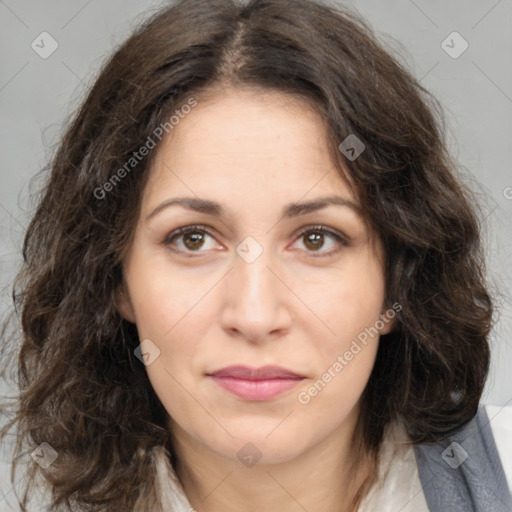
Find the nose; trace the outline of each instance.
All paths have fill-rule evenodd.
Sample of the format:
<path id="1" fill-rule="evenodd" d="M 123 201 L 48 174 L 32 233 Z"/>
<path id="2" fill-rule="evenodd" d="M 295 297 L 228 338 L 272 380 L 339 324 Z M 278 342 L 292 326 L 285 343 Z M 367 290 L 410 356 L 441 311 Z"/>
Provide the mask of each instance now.
<path id="1" fill-rule="evenodd" d="M 276 264 L 269 251 L 264 251 L 253 262 L 248 261 L 236 254 L 234 261 L 233 268 L 226 277 L 221 318 L 222 326 L 231 336 L 235 336 L 253 343 L 260 343 L 281 336 L 290 329 L 291 317 L 287 302 L 293 294 L 287 287 L 285 281 L 279 274 Z"/>

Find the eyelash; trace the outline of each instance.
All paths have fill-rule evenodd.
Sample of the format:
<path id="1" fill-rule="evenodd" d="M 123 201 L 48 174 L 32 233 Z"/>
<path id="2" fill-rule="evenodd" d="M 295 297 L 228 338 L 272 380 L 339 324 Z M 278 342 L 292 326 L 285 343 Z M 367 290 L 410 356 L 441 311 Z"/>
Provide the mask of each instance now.
<path id="1" fill-rule="evenodd" d="M 169 234 L 162 243 L 166 246 L 170 246 L 175 239 L 186 234 L 193 233 L 201 233 L 202 235 L 206 234 L 211 237 L 215 238 L 203 225 L 191 225 L 178 228 Z M 337 233 L 320 225 L 309 226 L 301 230 L 297 236 L 298 239 L 309 233 L 318 233 L 332 237 L 333 239 L 344 247 L 350 246 L 349 245 L 348 241 L 343 237 Z M 317 257 L 328 258 L 333 257 L 343 249 L 339 248 L 326 253 L 319 251 L 308 251 L 312 257 Z M 190 251 L 186 251 L 186 253 L 199 253 L 204 251 Z M 184 253 L 182 250 L 170 249 L 174 252 Z M 315 254 L 317 252 L 320 254 Z"/>

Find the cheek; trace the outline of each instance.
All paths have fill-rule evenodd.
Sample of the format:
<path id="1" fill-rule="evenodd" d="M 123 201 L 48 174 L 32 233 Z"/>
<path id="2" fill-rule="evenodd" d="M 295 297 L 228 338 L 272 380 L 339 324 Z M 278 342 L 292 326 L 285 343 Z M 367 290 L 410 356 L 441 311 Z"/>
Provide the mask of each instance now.
<path id="1" fill-rule="evenodd" d="M 382 272 L 377 262 L 364 251 L 353 255 L 344 266 L 322 279 L 321 285 L 311 283 L 304 291 L 315 315 L 323 321 L 322 338 L 329 350 L 341 350 L 348 347 L 352 341 L 361 333 L 363 338 L 368 329 L 374 327 L 382 311 L 385 292 L 385 285 Z"/>
<path id="2" fill-rule="evenodd" d="M 330 432 L 338 428 L 354 410 L 358 403 L 369 379 L 375 358 L 377 343 L 364 348 L 359 353 L 354 355 L 351 361 L 344 361 L 333 360 L 328 368 L 314 380 L 297 396 L 297 418 L 302 418 L 302 431 L 305 436 L 324 438 Z"/>
<path id="3" fill-rule="evenodd" d="M 137 319 L 137 328 L 140 340 L 149 339 L 155 344 L 159 351 L 159 355 L 146 369 L 151 385 L 169 413 L 182 413 L 190 399 L 186 391 L 193 389 L 197 384 L 194 379 L 197 353 L 201 351 L 206 329 L 209 324 L 207 317 L 208 297 L 204 296 L 214 283 L 211 276 L 197 276 L 193 279 L 184 271 L 171 271 L 168 259 L 159 255 L 151 258 L 150 263 L 140 258 L 133 258 L 131 272 L 126 274 L 130 279 L 130 292 Z"/>
<path id="4" fill-rule="evenodd" d="M 305 414 L 324 419 L 325 428 L 333 427 L 343 421 L 357 403 L 366 386 L 374 365 L 379 343 L 379 333 L 376 327 L 381 311 L 384 286 L 378 275 L 372 275 L 361 273 L 347 274 L 345 281 L 334 291 L 320 299 L 315 304 L 322 304 L 319 316 L 325 315 L 331 332 L 324 328 L 324 335 L 315 337 L 316 345 L 312 358 L 317 357 L 315 365 L 317 372 L 315 376 L 300 392 L 297 399 Z"/>
<path id="5" fill-rule="evenodd" d="M 213 284 L 212 277 L 198 269 L 181 269 L 172 266 L 165 253 L 160 251 L 159 254 L 146 256 L 143 254 L 135 255 L 127 274 L 130 284 L 130 293 L 135 311 L 140 337 L 164 341 L 171 338 L 182 323 L 187 323 L 190 314 L 194 315 L 195 308 L 200 304 L 208 290 Z"/>

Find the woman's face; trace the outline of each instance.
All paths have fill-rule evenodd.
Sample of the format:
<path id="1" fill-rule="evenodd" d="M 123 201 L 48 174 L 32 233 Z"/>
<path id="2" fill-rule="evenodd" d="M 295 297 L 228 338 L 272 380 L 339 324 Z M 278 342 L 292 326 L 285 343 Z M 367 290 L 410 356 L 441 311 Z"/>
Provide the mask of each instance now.
<path id="1" fill-rule="evenodd" d="M 358 211 L 358 203 L 328 157 L 325 128 L 320 117 L 298 100 L 276 93 L 230 91 L 207 102 L 201 102 L 178 123 L 159 147 L 143 194 L 141 213 L 131 246 L 124 263 L 125 288 L 119 306 L 122 315 L 137 326 L 150 382 L 170 417 L 169 426 L 175 435 L 186 436 L 202 448 L 232 459 L 248 456 L 268 463 L 289 461 L 307 450 L 339 434 L 358 413 L 358 401 L 372 371 L 378 344 L 375 326 L 385 334 L 393 323 L 378 321 L 384 311 L 384 284 L 381 248 L 370 236 Z M 181 235 L 176 230 L 190 226 L 201 226 Z M 176 198 L 186 198 L 190 205 L 172 203 Z M 322 201 L 326 196 L 339 199 L 337 204 Z M 327 232 L 318 231 L 317 226 L 324 226 Z"/>

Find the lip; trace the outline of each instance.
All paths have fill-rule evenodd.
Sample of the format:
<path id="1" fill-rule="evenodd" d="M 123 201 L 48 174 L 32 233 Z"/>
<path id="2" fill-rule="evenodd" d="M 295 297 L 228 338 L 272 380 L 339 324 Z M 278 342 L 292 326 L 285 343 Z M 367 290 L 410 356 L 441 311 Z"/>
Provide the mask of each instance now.
<path id="1" fill-rule="evenodd" d="M 253 368 L 239 365 L 235 366 L 226 367 L 206 375 L 212 378 L 214 382 L 227 391 L 243 399 L 248 400 L 260 401 L 269 400 L 294 387 L 306 377 L 278 366 L 266 366 L 258 368 Z"/>

